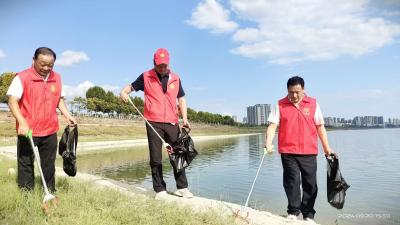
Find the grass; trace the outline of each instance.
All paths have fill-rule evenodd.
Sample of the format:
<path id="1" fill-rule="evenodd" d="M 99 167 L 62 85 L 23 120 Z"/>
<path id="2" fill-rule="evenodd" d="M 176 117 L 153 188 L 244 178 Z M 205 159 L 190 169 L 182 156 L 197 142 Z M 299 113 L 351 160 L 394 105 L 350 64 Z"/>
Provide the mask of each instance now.
<path id="1" fill-rule="evenodd" d="M 123 120 L 103 118 L 95 118 L 79 117 L 78 119 L 79 133 L 79 142 L 92 141 L 126 140 L 130 140 L 143 138 L 147 138 L 145 125 L 144 121 Z M 238 134 L 244 133 L 265 132 L 265 127 L 256 127 L 252 128 L 228 126 L 222 125 L 221 126 L 197 123 L 192 123 L 192 130 L 191 134 L 194 136 L 209 135 L 215 135 Z M 15 120 L 10 113 L 0 112 L 0 146 L 8 146 L 16 144 Z M 66 125 L 63 117 L 59 117 L 60 129 L 57 136 L 60 137 Z"/>
<path id="2" fill-rule="evenodd" d="M 10 167 L 15 168 L 16 161 L 8 159 L 0 155 L 0 224 L 14 225 L 44 225 L 48 224 L 67 225 L 88 225 L 92 224 L 97 225 L 141 224 L 145 225 L 176 224 L 188 224 L 193 225 L 208 224 L 212 225 L 225 224 L 235 224 L 234 218 L 223 217 L 219 216 L 217 212 L 211 211 L 199 213 L 173 204 L 157 201 L 150 197 L 139 195 L 136 197 L 127 197 L 126 195 L 110 189 L 95 187 L 89 183 L 67 178 L 57 178 L 57 197 L 61 200 L 57 208 L 53 208 L 49 214 L 44 214 L 40 208 L 43 197 L 39 177 L 36 177 L 36 187 L 34 191 L 30 192 L 20 191 L 17 187 L 15 179 L 15 175 L 8 175 L 7 171 Z"/>

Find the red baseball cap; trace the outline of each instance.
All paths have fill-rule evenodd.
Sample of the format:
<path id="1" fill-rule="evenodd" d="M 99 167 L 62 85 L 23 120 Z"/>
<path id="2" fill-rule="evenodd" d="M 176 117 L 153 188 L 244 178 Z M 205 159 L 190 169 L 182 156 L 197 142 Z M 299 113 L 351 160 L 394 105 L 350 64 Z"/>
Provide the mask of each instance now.
<path id="1" fill-rule="evenodd" d="M 165 64 L 169 65 L 169 54 L 167 50 L 163 48 L 158 48 L 154 54 L 154 62 L 156 65 Z"/>

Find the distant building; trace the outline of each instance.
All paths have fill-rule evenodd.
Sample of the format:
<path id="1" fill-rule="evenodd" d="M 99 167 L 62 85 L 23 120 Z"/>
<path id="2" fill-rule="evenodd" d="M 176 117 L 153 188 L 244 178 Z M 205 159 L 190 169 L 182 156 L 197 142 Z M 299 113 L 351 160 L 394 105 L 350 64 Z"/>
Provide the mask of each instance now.
<path id="1" fill-rule="evenodd" d="M 357 116 L 350 120 L 346 120 L 345 118 L 333 117 L 324 117 L 325 126 L 332 127 L 384 127 L 385 124 L 383 116 Z M 389 118 L 388 123 L 385 123 L 392 125 L 393 118 Z"/>
<path id="2" fill-rule="evenodd" d="M 248 121 L 247 117 L 243 117 L 243 123 L 246 124 L 248 123 Z"/>
<path id="3" fill-rule="evenodd" d="M 247 107 L 247 123 L 251 125 L 262 125 L 267 124 L 267 121 L 269 116 L 271 112 L 271 105 L 269 104 L 255 104 L 257 105 Z"/>
<path id="4" fill-rule="evenodd" d="M 400 119 L 398 118 L 390 118 L 389 117 L 388 122 L 387 124 L 393 126 L 400 126 Z"/>
<path id="5" fill-rule="evenodd" d="M 378 117 L 378 124 L 380 125 L 384 125 L 384 120 L 383 116 L 379 116 L 381 117 Z"/>
<path id="6" fill-rule="evenodd" d="M 383 116 L 355 116 L 351 124 L 354 126 L 363 127 L 372 127 L 383 126 L 384 124 L 384 120 Z"/>
<path id="7" fill-rule="evenodd" d="M 325 126 L 328 126 L 333 127 L 334 125 L 334 118 L 332 117 L 326 117 L 324 118 Z"/>

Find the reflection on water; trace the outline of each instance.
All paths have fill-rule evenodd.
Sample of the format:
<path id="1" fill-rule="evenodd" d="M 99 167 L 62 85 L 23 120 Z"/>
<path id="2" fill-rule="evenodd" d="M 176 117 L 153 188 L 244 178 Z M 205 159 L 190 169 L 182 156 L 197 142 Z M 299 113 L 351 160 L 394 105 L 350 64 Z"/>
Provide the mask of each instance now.
<path id="1" fill-rule="evenodd" d="M 316 221 L 323 224 L 400 224 L 400 175 L 399 171 L 400 149 L 400 129 L 379 129 L 377 130 L 365 130 L 333 131 L 328 133 L 332 149 L 339 153 L 342 172 L 345 178 L 351 186 L 347 193 L 345 208 L 337 211 L 326 202 L 326 161 L 321 153 L 318 157 L 318 181 L 319 191 L 315 207 L 317 212 Z M 263 135 L 253 135 L 253 136 L 233 138 L 195 143 L 199 154 L 187 170 L 187 174 L 190 188 L 196 195 L 240 204 L 244 204 L 262 156 Z M 131 184 L 136 184 L 152 189 L 147 147 L 138 147 L 110 152 L 80 156 L 78 160 L 78 167 L 81 172 L 87 172 Z M 285 215 L 287 202 L 282 183 L 282 168 L 279 154 L 275 153 L 266 157 L 249 204 L 251 207 L 281 215 Z M 167 155 L 163 155 L 164 177 L 167 183 L 167 188 L 172 191 L 176 189 L 172 171 Z"/>

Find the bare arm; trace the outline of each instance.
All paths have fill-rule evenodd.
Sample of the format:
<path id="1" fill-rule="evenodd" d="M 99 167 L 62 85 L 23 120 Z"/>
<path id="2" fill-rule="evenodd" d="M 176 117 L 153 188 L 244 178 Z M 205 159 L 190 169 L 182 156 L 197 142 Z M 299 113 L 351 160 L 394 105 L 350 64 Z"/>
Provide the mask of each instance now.
<path id="1" fill-rule="evenodd" d="M 135 91 L 132 86 L 132 84 L 131 86 L 130 84 L 126 86 L 121 90 L 120 95 L 121 98 L 124 102 L 128 102 L 129 94 L 134 91 Z"/>
<path id="2" fill-rule="evenodd" d="M 179 106 L 183 121 L 183 126 L 186 126 L 190 128 L 190 125 L 187 118 L 187 106 L 186 101 L 184 97 L 182 97 L 178 98 L 178 100 Z"/>
<path id="3" fill-rule="evenodd" d="M 265 147 L 267 150 L 267 152 L 271 152 L 273 151 L 273 147 L 272 143 L 275 136 L 276 131 L 277 127 L 277 124 L 271 122 L 266 131 L 266 133 Z"/>
<path id="4" fill-rule="evenodd" d="M 29 125 L 23 116 L 20 110 L 18 102 L 19 102 L 19 98 L 14 96 L 9 96 L 8 103 L 10 110 L 17 121 L 19 125 L 18 132 L 17 130 L 18 135 L 25 136 L 28 132 L 30 128 L 29 129 Z"/>
<path id="5" fill-rule="evenodd" d="M 76 120 L 72 117 L 67 108 L 65 103 L 64 98 L 61 97 L 59 103 L 58 102 L 58 107 L 61 112 L 66 120 L 68 124 L 68 125 L 73 126 L 75 126 L 77 124 Z"/>
<path id="6" fill-rule="evenodd" d="M 323 124 L 315 126 L 317 127 L 317 132 L 322 144 L 325 154 L 328 155 L 335 152 L 330 148 L 329 144 L 326 130 L 324 125 Z"/>

